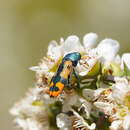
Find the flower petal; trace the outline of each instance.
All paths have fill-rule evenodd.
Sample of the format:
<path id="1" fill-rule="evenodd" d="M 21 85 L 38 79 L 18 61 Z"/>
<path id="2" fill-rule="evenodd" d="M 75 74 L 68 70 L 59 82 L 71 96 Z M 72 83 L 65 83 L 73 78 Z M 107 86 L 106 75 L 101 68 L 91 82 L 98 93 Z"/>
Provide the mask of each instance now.
<path id="1" fill-rule="evenodd" d="M 66 54 L 70 52 L 75 52 L 73 51 L 82 52 L 83 50 L 83 46 L 81 45 L 78 37 L 74 35 L 70 36 L 65 40 L 65 41 L 62 46 L 62 51 L 65 55 Z"/>
<path id="2" fill-rule="evenodd" d="M 72 109 L 72 111 L 74 115 L 77 119 L 78 120 L 74 121 L 75 124 L 73 126 L 74 128 L 83 130 L 87 129 L 91 130 L 95 130 L 96 126 L 96 125 L 97 124 L 93 123 L 89 125 L 79 113 Z"/>
<path id="3" fill-rule="evenodd" d="M 57 115 L 56 119 L 57 127 L 60 128 L 66 128 L 71 126 L 71 122 L 69 118 L 66 114 L 61 113 Z"/>
<path id="4" fill-rule="evenodd" d="M 87 100 L 92 101 L 94 98 L 94 90 L 90 89 L 83 89 L 83 95 Z"/>
<path id="5" fill-rule="evenodd" d="M 96 100 L 104 90 L 104 88 L 99 88 L 95 90 L 89 89 L 83 89 L 83 96 L 88 100 Z"/>
<path id="6" fill-rule="evenodd" d="M 117 120 L 113 121 L 110 127 L 110 130 L 119 130 L 121 127 L 122 121 L 120 120 Z"/>
<path id="7" fill-rule="evenodd" d="M 124 62 L 130 71 L 130 53 L 126 53 L 122 55 L 121 64 L 121 68 L 124 68 Z"/>
<path id="8" fill-rule="evenodd" d="M 42 66 L 33 66 L 29 68 L 30 70 L 40 73 L 47 72 L 49 70 L 47 66 L 45 64 L 44 66 L 40 67 Z"/>
<path id="9" fill-rule="evenodd" d="M 88 118 L 89 120 L 92 107 L 92 104 L 84 99 L 82 98 L 79 99 L 79 100 L 81 104 L 80 108 L 79 109 L 79 110 L 83 108 L 85 113 L 86 118 Z"/>
<path id="10" fill-rule="evenodd" d="M 95 33 L 90 33 L 86 34 L 83 38 L 83 44 L 86 49 L 88 48 L 92 48 L 96 45 L 98 37 L 99 36 Z"/>
<path id="11" fill-rule="evenodd" d="M 112 91 L 112 96 L 117 103 L 122 104 L 123 104 L 124 100 L 124 98 L 127 92 L 130 91 L 130 87 L 128 86 L 128 82 L 126 78 L 115 77 L 114 79 L 116 82 L 116 84 L 114 84 L 112 89 L 113 93 Z"/>
<path id="12" fill-rule="evenodd" d="M 97 102 L 94 103 L 95 106 L 107 115 L 111 115 L 113 113 L 112 108 L 113 110 L 113 104 L 109 104 L 111 103 L 97 101 Z"/>
<path id="13" fill-rule="evenodd" d="M 130 128 L 130 115 L 128 116 L 127 116 L 124 118 L 123 125 L 124 130 L 129 130 Z"/>
<path id="14" fill-rule="evenodd" d="M 61 55 L 61 46 L 56 43 L 58 42 L 55 41 L 53 41 L 49 44 L 48 49 L 47 56 L 48 56 L 53 59 L 56 60 L 58 60 L 59 57 L 60 59 Z"/>
<path id="15" fill-rule="evenodd" d="M 97 49 L 98 53 L 102 58 L 103 61 L 112 61 L 115 57 L 120 47 L 118 41 L 110 39 L 106 39 L 102 41 L 101 41 L 98 46 Z"/>
<path id="16" fill-rule="evenodd" d="M 81 61 L 80 59 L 80 64 L 77 65 L 77 71 L 78 71 L 80 76 L 84 76 L 88 74 L 89 76 L 93 76 L 97 74 L 99 71 L 100 67 L 100 63 L 98 62 L 99 58 L 97 54 L 96 55 L 96 51 L 97 50 L 93 49 L 89 51 L 87 55 L 82 56 Z"/>
<path id="17" fill-rule="evenodd" d="M 121 59 L 120 55 L 117 55 L 114 60 L 116 64 L 120 64 L 121 63 Z"/>

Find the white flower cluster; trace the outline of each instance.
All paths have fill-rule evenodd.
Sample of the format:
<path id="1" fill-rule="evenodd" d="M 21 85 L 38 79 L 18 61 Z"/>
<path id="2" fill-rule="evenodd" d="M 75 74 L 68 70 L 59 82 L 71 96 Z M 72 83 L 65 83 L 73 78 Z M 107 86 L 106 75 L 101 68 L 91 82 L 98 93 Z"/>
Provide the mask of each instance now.
<path id="1" fill-rule="evenodd" d="M 18 127 L 22 128 L 24 130 L 84 130 L 103 130 L 107 129 L 114 130 L 130 130 L 130 53 L 126 53 L 121 56 L 118 53 L 120 46 L 117 40 L 113 40 L 108 38 L 103 40 L 98 44 L 98 38 L 97 34 L 93 33 L 88 33 L 83 38 L 83 45 L 77 36 L 69 36 L 65 41 L 62 37 L 59 45 L 56 41 L 52 41 L 49 45 L 48 49 L 47 56 L 42 59 L 38 66 L 34 66 L 30 68 L 32 70 L 36 72 L 36 86 L 33 88 L 31 88 L 25 97 L 17 103 L 14 106 L 10 111 L 11 114 L 15 116 L 15 120 L 14 120 Z M 59 96 L 52 98 L 49 95 L 49 85 L 52 78 L 56 72 L 58 67 L 61 63 L 63 57 L 70 52 L 79 52 L 81 55 L 81 59 L 75 69 L 76 72 L 79 77 L 80 88 L 77 88 L 77 82 L 74 77 L 70 80 L 72 89 L 65 88 Z"/>

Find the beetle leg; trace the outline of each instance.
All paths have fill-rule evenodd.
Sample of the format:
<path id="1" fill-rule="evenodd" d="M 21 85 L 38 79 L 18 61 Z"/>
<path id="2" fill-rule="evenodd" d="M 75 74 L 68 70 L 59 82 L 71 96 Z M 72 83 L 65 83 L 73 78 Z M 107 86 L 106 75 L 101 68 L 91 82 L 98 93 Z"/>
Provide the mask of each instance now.
<path id="1" fill-rule="evenodd" d="M 68 78 L 67 88 L 70 89 L 72 88 L 70 80 L 71 81 L 70 77 L 71 79 L 71 76 L 68 77 Z"/>
<path id="2" fill-rule="evenodd" d="M 80 88 L 80 84 L 78 75 L 76 74 L 75 69 L 73 69 L 73 73 L 75 77 L 77 80 L 77 87 Z"/>

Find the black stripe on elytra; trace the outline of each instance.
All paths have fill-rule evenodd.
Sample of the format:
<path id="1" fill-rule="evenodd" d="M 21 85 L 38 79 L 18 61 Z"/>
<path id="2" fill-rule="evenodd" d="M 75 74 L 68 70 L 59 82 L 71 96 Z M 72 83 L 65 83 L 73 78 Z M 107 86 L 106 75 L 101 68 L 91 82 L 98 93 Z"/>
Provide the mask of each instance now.
<path id="1" fill-rule="evenodd" d="M 56 86 L 52 86 L 54 87 L 50 87 L 50 91 L 59 91 L 59 88 Z"/>

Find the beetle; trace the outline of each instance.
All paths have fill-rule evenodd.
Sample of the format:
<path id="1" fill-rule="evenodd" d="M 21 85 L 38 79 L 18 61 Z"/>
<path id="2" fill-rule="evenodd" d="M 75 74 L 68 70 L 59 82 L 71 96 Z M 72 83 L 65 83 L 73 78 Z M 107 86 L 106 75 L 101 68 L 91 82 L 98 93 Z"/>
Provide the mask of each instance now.
<path id="1" fill-rule="evenodd" d="M 78 81 L 78 77 L 74 69 L 77 66 L 78 62 L 81 58 L 81 54 L 77 52 L 72 52 L 74 53 L 69 53 L 66 55 L 64 57 L 55 74 L 52 78 L 50 84 L 49 95 L 52 97 L 57 97 L 59 94 L 60 96 L 60 94 L 64 88 L 64 87 L 68 86 L 69 88 L 70 84 L 71 76 L 73 73 L 75 77 Z"/>

